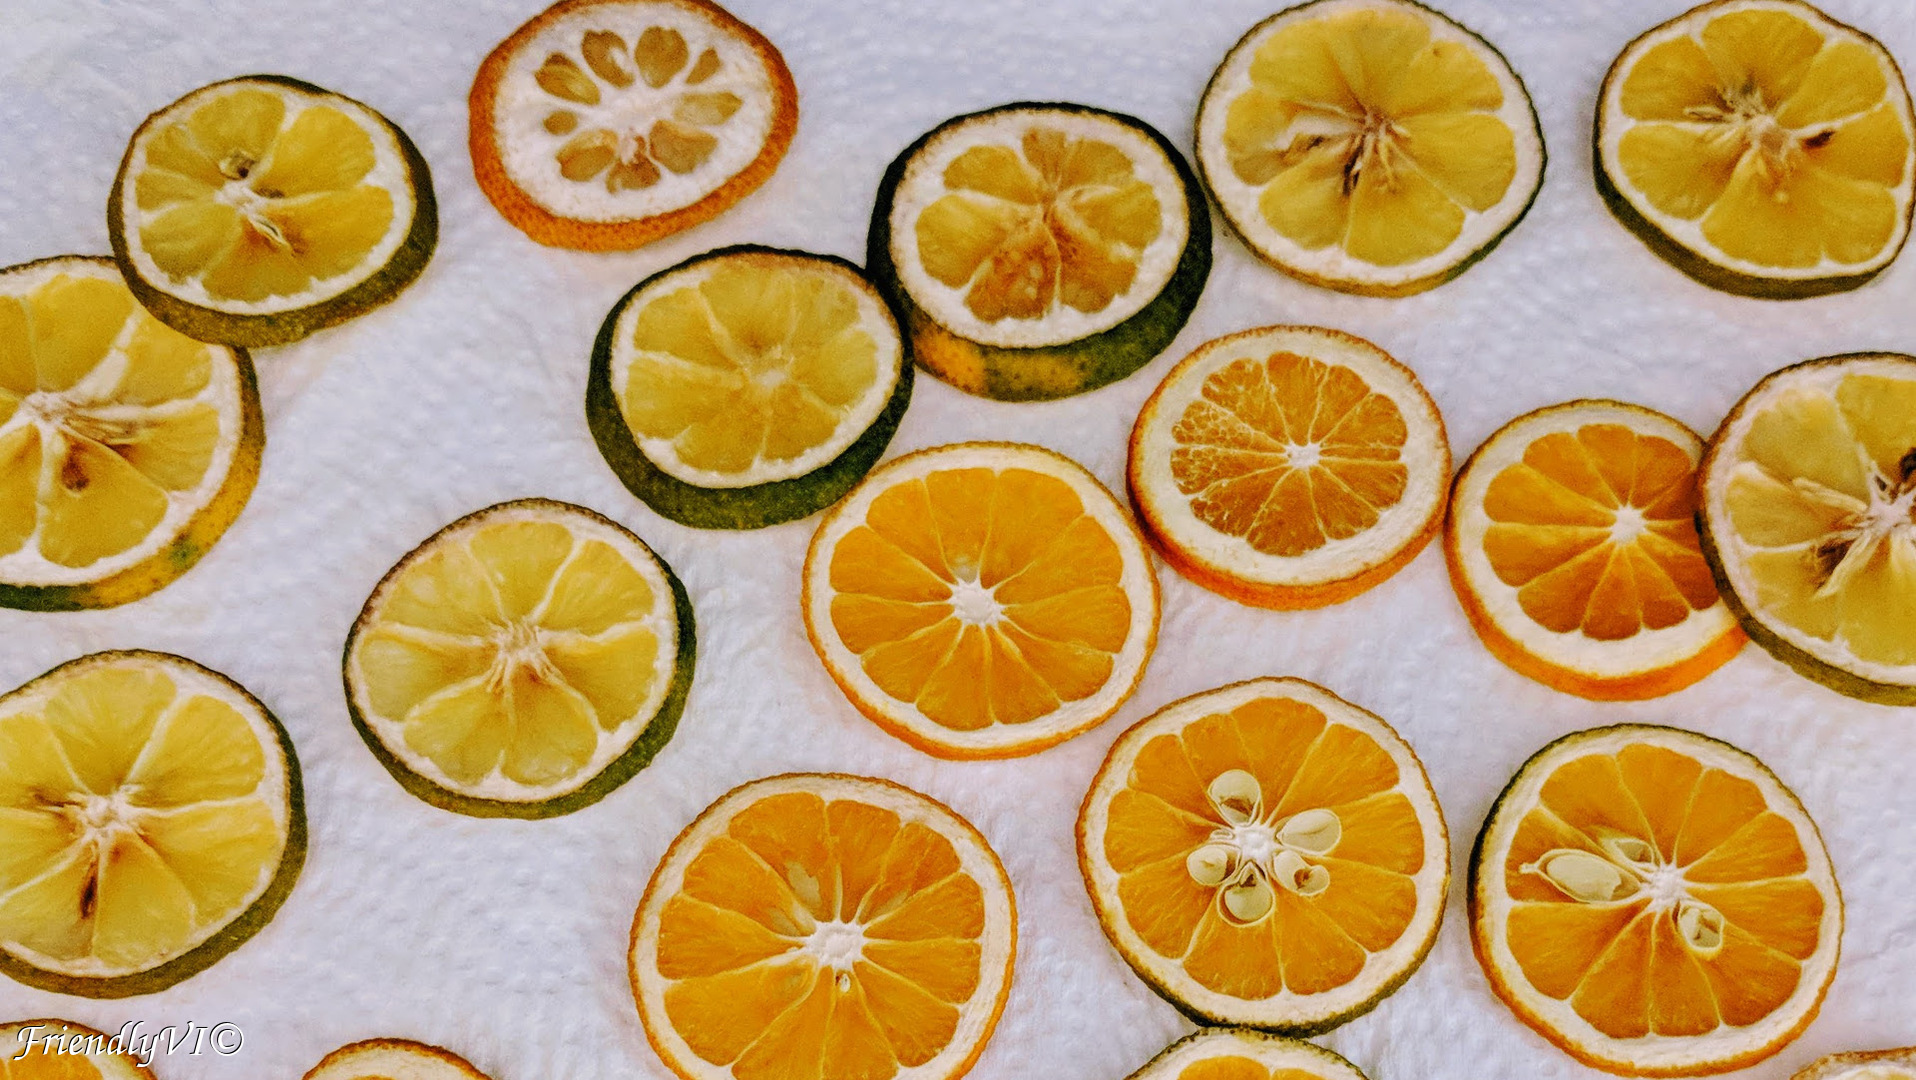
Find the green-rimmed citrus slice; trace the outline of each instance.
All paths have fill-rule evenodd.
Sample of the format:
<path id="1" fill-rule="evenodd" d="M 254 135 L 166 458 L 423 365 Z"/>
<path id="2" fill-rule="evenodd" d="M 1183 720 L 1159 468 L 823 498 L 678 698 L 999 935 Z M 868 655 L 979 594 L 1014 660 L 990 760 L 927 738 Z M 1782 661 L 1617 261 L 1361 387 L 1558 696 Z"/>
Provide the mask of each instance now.
<path id="1" fill-rule="evenodd" d="M 490 1080 L 487 1076 L 458 1055 L 438 1047 L 403 1039 L 380 1038 L 350 1044 L 333 1051 L 305 1074 L 303 1080 Z"/>
<path id="2" fill-rule="evenodd" d="M 0 972 L 33 987 L 100 999 L 155 993 L 203 970 L 259 931 L 275 915 L 297 878 L 305 856 L 306 832 L 299 771 L 290 738 L 263 705 L 227 678 L 179 657 L 147 652 L 99 653 L 68 663 L 0 698 Z"/>
<path id="3" fill-rule="evenodd" d="M 242 350 L 190 340 L 141 309 L 110 259 L 61 257 L 0 270 L 0 606 L 42 610 L 99 609 L 139 599 L 163 587 L 192 567 L 236 519 L 252 492 L 260 468 L 264 434 L 254 369 Z"/>
<path id="4" fill-rule="evenodd" d="M 705 528 L 755 528 L 805 517 L 837 501 L 861 479 L 883 452 L 909 404 L 913 374 L 897 324 L 884 298 L 855 266 L 834 257 L 740 245 L 706 253 L 650 277 L 631 290 L 607 316 L 594 347 L 587 394 L 588 422 L 603 455 L 628 488 L 657 512 L 678 522 Z"/>
<path id="5" fill-rule="evenodd" d="M 1916 1080 L 1916 1046 L 1898 1049 L 1834 1054 L 1820 1059 L 1796 1073 L 1791 1080 Z"/>
<path id="6" fill-rule="evenodd" d="M 598 801 L 647 765 L 675 731 L 692 679 L 695 644 L 692 608 L 677 577 L 644 543 L 623 528 L 587 509 L 534 498 L 501 504 L 457 520 L 419 546 L 389 572 L 369 598 L 347 642 L 344 670 L 350 714 L 371 751 L 404 788 L 433 805 L 474 816 L 540 818 L 568 813 Z"/>
<path id="7" fill-rule="evenodd" d="M 867 266 L 902 311 L 917 362 L 941 379 L 972 393 L 1003 400 L 1052 399 L 1091 390 L 1129 375 L 1168 347 L 1193 310 L 1209 272 L 1211 258 L 1209 212 L 1195 177 L 1179 152 L 1155 128 L 1135 118 L 1076 104 L 1016 103 L 948 120 L 912 144 L 891 164 L 881 183 L 868 237 Z"/>
<path id="8" fill-rule="evenodd" d="M 1256 254 L 1279 269 L 1313 284 L 1364 295 L 1401 296 L 1432 288 L 1457 276 L 1486 255 L 1525 215 L 1542 182 L 1545 154 L 1539 123 L 1523 84 L 1496 48 L 1452 20 L 1411 0 L 1317 0 L 1274 15 L 1248 31 L 1217 68 L 1201 101 L 1196 126 L 1197 166 L 1227 220 Z"/>
<path id="9" fill-rule="evenodd" d="M 1337 1053 L 1307 1042 L 1248 1028 L 1208 1028 L 1176 1041 L 1126 1080 L 1366 1080 L 1364 1074 Z"/>
<path id="10" fill-rule="evenodd" d="M 153 1074 L 128 1050 L 116 1048 L 115 1036 L 67 1020 L 37 1019 L 0 1024 L 0 1080 L 153 1080 Z"/>
<path id="11" fill-rule="evenodd" d="M 1887 704 L 1916 705 L 1916 356 L 1878 353 L 1831 357 L 1798 364 L 1767 376 L 1736 405 L 1713 437 L 1699 474 L 1702 548 L 1726 600 L 1754 641 L 1810 679 L 1852 696 Z"/>
<path id="12" fill-rule="evenodd" d="M 1909 93 L 1894 59 L 1877 41 L 1799 0 L 1716 0 L 1653 28 L 1625 47 L 1603 83 L 1595 130 L 1597 187 L 1618 219 L 1662 257 L 1707 286 L 1771 299 L 1814 296 L 1859 286 L 1890 264 L 1907 240 L 1916 193 L 1916 130 Z"/>
<path id="13" fill-rule="evenodd" d="M 287 77 L 254 75 L 203 86 L 149 117 L 134 134 L 120 165 L 108 204 L 108 226 L 116 258 L 138 299 L 162 321 L 197 339 L 246 346 L 285 344 L 383 305 L 420 274 L 438 239 L 436 207 L 428 166 L 406 135 L 378 112 L 352 99 Z"/>

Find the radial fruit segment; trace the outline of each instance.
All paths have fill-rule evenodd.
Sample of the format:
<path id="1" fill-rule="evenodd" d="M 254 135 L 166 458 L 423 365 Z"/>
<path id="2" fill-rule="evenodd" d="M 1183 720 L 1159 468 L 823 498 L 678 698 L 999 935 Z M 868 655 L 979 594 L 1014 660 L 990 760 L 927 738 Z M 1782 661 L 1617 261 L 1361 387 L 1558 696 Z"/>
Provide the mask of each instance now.
<path id="1" fill-rule="evenodd" d="M 1365 1080 L 1364 1074 L 1336 1053 L 1309 1043 L 1248 1028 L 1216 1028 L 1199 1031 L 1172 1044 L 1126 1080 Z"/>
<path id="2" fill-rule="evenodd" d="M 37 1019 L 0 1024 L 0 1046 L 6 1049 L 0 1056 L 0 1080 L 153 1080 L 153 1074 L 130 1052 L 109 1052 L 114 1036 L 73 1022 L 55 1019 Z"/>
<path id="3" fill-rule="evenodd" d="M 400 1039 L 374 1039 L 348 1045 L 332 1052 L 305 1074 L 303 1080 L 490 1080 L 463 1058 L 439 1047 Z"/>
<path id="4" fill-rule="evenodd" d="M 647 1034 L 667 1065 L 687 1080 L 756 1080 L 794 1075 L 951 1078 L 966 1072 L 988 1038 L 1008 992 L 1016 923 L 1009 881 L 984 839 L 959 817 L 929 799 L 882 781 L 833 776 L 785 776 L 748 784 L 715 803 L 676 840 L 652 879 L 635 920 L 630 971 Z"/>

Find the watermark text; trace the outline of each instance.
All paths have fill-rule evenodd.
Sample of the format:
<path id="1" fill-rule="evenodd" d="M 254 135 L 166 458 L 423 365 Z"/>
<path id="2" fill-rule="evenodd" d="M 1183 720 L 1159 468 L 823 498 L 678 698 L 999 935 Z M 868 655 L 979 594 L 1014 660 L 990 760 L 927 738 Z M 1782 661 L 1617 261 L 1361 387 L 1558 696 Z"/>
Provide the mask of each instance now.
<path id="1" fill-rule="evenodd" d="M 55 1056 L 126 1055 L 132 1057 L 143 1067 L 151 1066 L 156 1057 L 162 1055 L 201 1056 L 207 1054 L 230 1056 L 240 1053 L 245 1039 L 240 1028 L 232 1022 L 207 1024 L 194 1021 L 156 1026 L 138 1020 L 129 1022 L 112 1034 L 66 1030 L 47 1024 L 26 1024 L 17 1033 L 18 1049 L 10 1055 L 15 1062 L 31 1055 Z"/>

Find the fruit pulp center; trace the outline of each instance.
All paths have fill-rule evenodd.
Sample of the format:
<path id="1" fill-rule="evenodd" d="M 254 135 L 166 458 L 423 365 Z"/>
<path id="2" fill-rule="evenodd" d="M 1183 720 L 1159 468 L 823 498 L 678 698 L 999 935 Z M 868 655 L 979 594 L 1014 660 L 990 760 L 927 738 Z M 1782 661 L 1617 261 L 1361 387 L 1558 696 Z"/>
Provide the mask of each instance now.
<path id="1" fill-rule="evenodd" d="M 1684 111 L 1693 119 L 1701 122 L 1723 124 L 1727 136 L 1741 141 L 1747 149 L 1756 153 L 1758 166 L 1765 178 L 1775 183 L 1789 177 L 1802 160 L 1804 147 L 1824 145 L 1832 136 L 1835 129 L 1821 129 L 1800 138 L 1776 119 L 1773 109 L 1765 100 L 1762 91 L 1749 80 L 1742 87 L 1719 91 L 1722 103 L 1717 106 L 1694 106 Z M 1779 187 L 1772 192 L 1778 202 L 1788 202 L 1789 190 Z"/>
<path id="2" fill-rule="evenodd" d="M 1916 448 L 1912 448 L 1900 461 L 1899 477 L 1889 478 L 1876 473 L 1869 482 L 1869 505 L 1863 506 L 1849 496 L 1808 479 L 1798 479 L 1794 486 L 1814 501 L 1845 511 L 1849 517 L 1841 529 L 1825 537 L 1814 552 L 1825 574 L 1818 596 L 1837 594 L 1873 558 L 1882 544 L 1897 539 L 1916 545 Z"/>
<path id="3" fill-rule="evenodd" d="M 950 586 L 951 591 L 950 602 L 953 612 L 960 621 L 968 625 L 983 626 L 995 625 L 1004 615 L 1004 607 L 994 598 L 994 590 L 975 581 L 961 579 Z"/>
<path id="4" fill-rule="evenodd" d="M 856 923 L 833 921 L 819 923 L 804 944 L 804 950 L 823 967 L 829 967 L 840 973 L 841 986 L 847 978 L 847 974 L 862 957 L 865 938 L 862 928 Z"/>
<path id="5" fill-rule="evenodd" d="M 1631 837 L 1617 835 L 1602 842 L 1602 855 L 1579 849 L 1556 849 L 1521 870 L 1544 878 L 1569 898 L 1584 904 L 1610 906 L 1647 897 L 1649 912 L 1672 914 L 1679 935 L 1692 950 L 1704 956 L 1713 956 L 1722 948 L 1724 919 L 1718 910 L 1690 894 L 1681 867 L 1665 862 L 1653 844 Z"/>
<path id="6" fill-rule="evenodd" d="M 552 682 L 558 675 L 546 653 L 542 629 L 528 620 L 515 620 L 502 628 L 492 639 L 497 652 L 488 674 L 488 685 L 496 690 L 504 687 L 518 670 L 525 669 L 536 679 Z"/>
<path id="7" fill-rule="evenodd" d="M 1275 911 L 1278 887 L 1304 897 L 1318 896 L 1330 887 L 1329 869 L 1309 860 L 1329 854 L 1341 838 L 1341 820 L 1329 809 L 1308 810 L 1288 817 L 1281 825 L 1263 819 L 1261 784 L 1245 770 L 1232 769 L 1215 778 L 1206 789 L 1215 813 L 1226 824 L 1213 831 L 1208 841 L 1187 855 L 1186 871 L 1198 885 L 1216 888 L 1219 911 L 1228 922 L 1247 925 L 1261 921 Z"/>
<path id="8" fill-rule="evenodd" d="M 1316 443 L 1290 444 L 1285 447 L 1288 462 L 1294 469 L 1308 469 L 1316 467 L 1322 459 L 1322 447 Z"/>
<path id="9" fill-rule="evenodd" d="M 97 839 L 118 828 L 132 829 L 133 810 L 125 792 L 116 790 L 112 795 L 85 794 L 76 796 L 67 806 L 67 813 L 85 834 L 87 839 Z"/>
<path id="10" fill-rule="evenodd" d="M 1634 543 L 1647 530 L 1647 519 L 1643 510 L 1630 504 L 1616 509 L 1610 536 L 1612 543 L 1621 546 Z"/>

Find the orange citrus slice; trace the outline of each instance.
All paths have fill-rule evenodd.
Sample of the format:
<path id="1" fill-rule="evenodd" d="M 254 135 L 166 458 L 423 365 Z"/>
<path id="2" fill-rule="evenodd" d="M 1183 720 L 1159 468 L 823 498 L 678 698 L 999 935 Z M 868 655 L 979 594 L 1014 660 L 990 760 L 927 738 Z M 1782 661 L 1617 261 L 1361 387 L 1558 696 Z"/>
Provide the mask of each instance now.
<path id="1" fill-rule="evenodd" d="M 70 1021 L 54 1019 L 37 1019 L 0 1024 L 0 1080 L 154 1080 L 153 1075 L 124 1045 L 125 1040 Z"/>
<path id="2" fill-rule="evenodd" d="M 303 1080 L 490 1080 L 461 1056 L 438 1047 L 407 1040 L 382 1038 L 359 1042 L 342 1047 L 330 1053 L 304 1075 Z"/>
<path id="3" fill-rule="evenodd" d="M 1415 752 L 1382 720 L 1301 679 L 1259 679 L 1176 701 L 1122 734 L 1106 758 L 1083 804 L 1077 830 L 1080 865 L 1100 924 L 1117 950 L 1143 980 L 1183 1011 L 1207 1024 L 1238 1024 L 1295 1034 L 1318 1033 L 1370 1010 L 1411 976 L 1436 940 L 1449 877 L 1447 830 L 1434 793 Z"/>
<path id="4" fill-rule="evenodd" d="M 666 1065 L 686 1080 L 782 1080 L 796 1076 L 912 1080 L 954 1080 L 971 1068 L 991 1034 L 1008 996 L 1016 936 L 1015 900 L 1005 871 L 981 834 L 942 804 L 886 781 L 834 775 L 785 775 L 742 785 L 709 807 L 674 840 L 647 887 L 631 931 L 630 976 L 647 1037 Z"/>
<path id="5" fill-rule="evenodd" d="M 780 52 L 762 35 L 710 0 L 562 0 L 521 26 L 482 61 L 469 96 L 469 148 L 477 183 L 508 222 L 544 245 L 593 250 L 635 248 L 705 221 L 734 205 L 770 178 L 793 139 L 797 121 L 797 92 Z"/>
<path id="6" fill-rule="evenodd" d="M 1199 1031 L 1174 1043 L 1126 1080 L 1367 1080 L 1361 1072 L 1338 1054 L 1310 1043 L 1246 1028 L 1214 1028 Z"/>
<path id="7" fill-rule="evenodd" d="M 1131 434 L 1127 482 L 1144 531 L 1167 561 L 1192 581 L 1240 601 L 1275 608 L 1310 608 L 1346 600 L 1386 579 L 1407 564 L 1438 531 L 1448 493 L 1451 456 L 1441 416 L 1413 373 L 1368 342 L 1333 330 L 1310 327 L 1273 327 L 1237 333 L 1203 345 L 1174 368 L 1143 408 Z"/>
<path id="8" fill-rule="evenodd" d="M 1796 1073 L 1791 1080 L 1916 1080 L 1916 1046 L 1898 1049 L 1834 1054 L 1820 1059 Z"/>
<path id="9" fill-rule="evenodd" d="M 1456 480 L 1444 539 L 1454 588 L 1474 629 L 1492 653 L 1516 671 L 1562 691 L 1600 700 L 1643 699 L 1673 692 L 1709 675 L 1738 652 L 1746 640 L 1719 594 L 1701 553 L 1694 519 L 1701 439 L 1677 421 L 1638 406 L 1606 401 L 1577 401 L 1526 414 L 1497 431 L 1466 463 Z"/>
<path id="10" fill-rule="evenodd" d="M 1496 993 L 1529 1025 L 1582 1062 L 1609 1071 L 1642 1076 L 1691 1076 L 1744 1068 L 1777 1052 L 1809 1026 L 1836 971 L 1844 914 L 1832 866 L 1816 827 L 1796 797 L 1758 760 L 1739 749 L 1695 733 L 1665 727 L 1623 725 L 1566 735 L 1531 758 L 1505 788 L 1482 829 L 1470 870 L 1469 908 L 1474 947 Z"/>
<path id="11" fill-rule="evenodd" d="M 1033 753 L 1082 733 L 1109 717 L 1137 686 L 1155 642 L 1159 613 L 1158 586 L 1145 544 L 1117 501 L 1082 466 L 1037 446 L 968 442 L 919 452 L 885 464 L 826 516 L 812 542 L 805 565 L 802 605 L 810 640 L 833 678 L 859 711 L 894 735 L 934 755 L 957 758 L 1005 757 Z"/>

